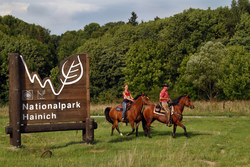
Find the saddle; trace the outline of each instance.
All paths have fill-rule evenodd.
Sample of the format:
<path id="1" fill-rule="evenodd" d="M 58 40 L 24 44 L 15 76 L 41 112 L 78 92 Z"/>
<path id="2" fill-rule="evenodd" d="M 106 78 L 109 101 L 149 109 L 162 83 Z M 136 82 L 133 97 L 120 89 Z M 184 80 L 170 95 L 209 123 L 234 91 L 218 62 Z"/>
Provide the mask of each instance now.
<path id="1" fill-rule="evenodd" d="M 126 106 L 126 111 L 129 110 L 132 104 L 132 103 L 133 102 L 129 101 Z M 123 107 L 122 104 L 116 107 L 117 112 L 118 111 L 123 111 Z"/>
<path id="2" fill-rule="evenodd" d="M 155 112 L 162 113 L 166 113 L 165 109 L 164 108 L 161 104 L 162 103 L 159 103 L 155 105 Z M 169 110 L 170 108 L 171 115 L 173 115 L 174 107 L 169 105 Z"/>

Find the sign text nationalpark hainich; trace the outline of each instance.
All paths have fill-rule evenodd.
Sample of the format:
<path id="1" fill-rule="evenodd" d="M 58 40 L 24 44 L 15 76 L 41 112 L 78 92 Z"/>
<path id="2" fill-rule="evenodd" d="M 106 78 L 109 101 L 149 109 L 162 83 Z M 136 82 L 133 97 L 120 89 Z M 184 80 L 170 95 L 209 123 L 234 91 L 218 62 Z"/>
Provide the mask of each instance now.
<path id="1" fill-rule="evenodd" d="M 14 146 L 21 146 L 21 133 L 47 132 L 54 131 L 77 130 L 82 130 L 82 139 L 86 141 L 94 141 L 94 129 L 97 129 L 97 124 L 92 117 L 90 119 L 90 98 L 89 75 L 89 54 L 87 53 L 73 55 L 65 59 L 60 65 L 60 69 L 58 79 L 60 86 L 56 89 L 51 79 L 47 77 L 42 80 L 41 79 L 37 72 L 30 72 L 26 62 L 23 56 L 17 53 L 9 54 L 9 126 L 5 126 L 5 132 L 10 135 L 10 143 Z"/>
<path id="2" fill-rule="evenodd" d="M 42 80 L 36 72 L 30 73 L 26 62 L 24 58 L 20 54 L 21 62 L 20 68 L 21 90 L 21 123 L 25 124 L 34 123 L 47 123 L 56 122 L 79 121 L 85 121 L 89 114 L 90 113 L 85 111 L 89 109 L 89 75 L 88 71 L 89 69 L 87 64 L 88 58 L 85 54 L 77 54 L 69 57 L 62 62 L 60 68 L 60 75 L 58 79 L 60 86 L 56 89 L 50 78 L 46 78 Z"/>

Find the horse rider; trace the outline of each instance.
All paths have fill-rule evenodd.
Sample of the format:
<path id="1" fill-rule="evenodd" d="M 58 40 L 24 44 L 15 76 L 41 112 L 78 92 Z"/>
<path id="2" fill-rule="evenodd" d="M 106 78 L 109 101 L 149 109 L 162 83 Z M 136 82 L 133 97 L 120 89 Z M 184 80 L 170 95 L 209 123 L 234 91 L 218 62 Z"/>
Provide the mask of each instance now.
<path id="1" fill-rule="evenodd" d="M 164 109 L 166 114 L 166 122 L 167 126 L 171 127 L 172 126 L 172 122 L 170 109 L 168 103 L 169 101 L 170 103 L 171 99 L 169 97 L 168 91 L 167 91 L 170 86 L 169 84 L 165 83 L 162 86 L 163 88 L 161 92 L 160 93 L 159 102 L 160 100 L 161 105 Z"/>
<path id="2" fill-rule="evenodd" d="M 123 108 L 122 119 L 123 122 L 125 122 L 125 117 L 126 107 L 128 102 L 131 101 L 132 101 L 133 103 L 134 99 L 131 94 L 130 91 L 128 91 L 129 86 L 126 84 L 124 86 L 125 91 L 124 89 L 123 94 L 123 100 L 122 104 Z"/>

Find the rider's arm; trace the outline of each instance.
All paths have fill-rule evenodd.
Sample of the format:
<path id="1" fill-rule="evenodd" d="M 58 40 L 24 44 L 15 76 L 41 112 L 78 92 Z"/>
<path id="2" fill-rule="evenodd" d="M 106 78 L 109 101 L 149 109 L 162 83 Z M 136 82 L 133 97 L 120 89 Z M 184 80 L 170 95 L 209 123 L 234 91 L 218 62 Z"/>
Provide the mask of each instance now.
<path id="1" fill-rule="evenodd" d="M 125 98 L 126 99 L 132 101 L 133 101 L 131 94 L 130 95 L 131 99 L 127 97 L 125 92 L 124 90 L 123 94 Z"/>
<path id="2" fill-rule="evenodd" d="M 135 100 L 134 99 L 131 94 L 130 92 L 130 94 L 131 100 Z"/>
<path id="3" fill-rule="evenodd" d="M 166 100 L 171 101 L 171 99 L 170 98 L 166 98 L 160 97 L 160 100 Z"/>

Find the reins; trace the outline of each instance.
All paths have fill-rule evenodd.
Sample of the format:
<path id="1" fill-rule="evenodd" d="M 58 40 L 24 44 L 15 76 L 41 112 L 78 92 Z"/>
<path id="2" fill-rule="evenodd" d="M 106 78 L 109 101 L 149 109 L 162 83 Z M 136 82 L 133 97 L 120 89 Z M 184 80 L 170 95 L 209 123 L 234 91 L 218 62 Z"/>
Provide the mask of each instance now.
<path id="1" fill-rule="evenodd" d="M 187 105 L 179 104 L 179 103 L 175 105 L 177 105 L 185 107 L 189 107 Z M 187 100 L 185 96 L 185 102 Z"/>
<path id="2" fill-rule="evenodd" d="M 138 106 L 139 107 L 140 107 L 140 109 L 141 111 L 144 105 L 143 103 L 144 102 L 147 104 L 145 105 L 150 105 L 154 103 L 150 103 L 148 104 L 146 100 L 140 96 L 142 98 L 142 102 L 143 100 L 142 105 L 143 106 L 140 106 L 137 104 L 135 103 L 137 102 L 135 102 L 130 105 L 134 104 Z M 137 100 L 136 99 L 136 101 L 137 101 Z"/>
<path id="3" fill-rule="evenodd" d="M 179 116 L 179 117 L 183 117 L 182 112 L 181 114 L 174 111 L 173 113 Z M 176 105 L 178 105 L 183 107 L 187 107 L 189 106 L 185 105 L 177 103 Z M 187 100 L 185 96 L 185 102 Z"/>

